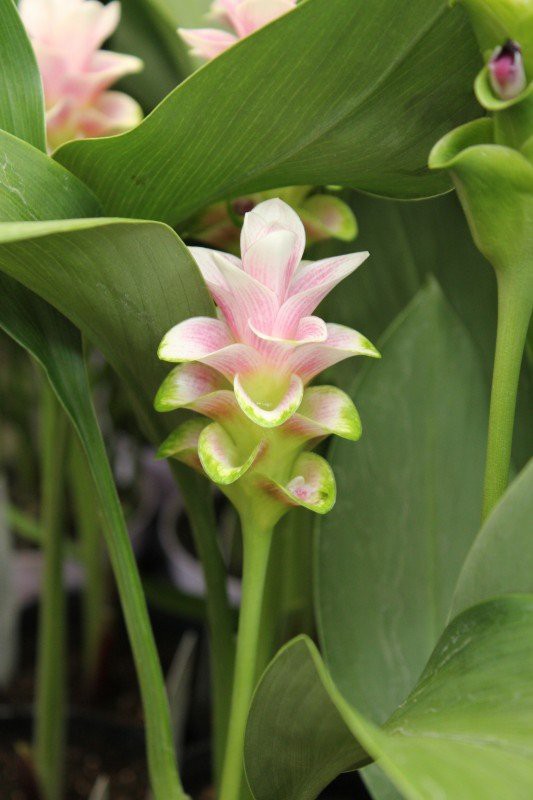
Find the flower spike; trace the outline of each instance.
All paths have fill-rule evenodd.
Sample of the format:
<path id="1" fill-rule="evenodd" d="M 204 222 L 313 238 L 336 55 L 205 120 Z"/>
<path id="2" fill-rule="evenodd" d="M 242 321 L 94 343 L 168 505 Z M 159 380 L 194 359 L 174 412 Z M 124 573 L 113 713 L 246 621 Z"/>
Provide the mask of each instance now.
<path id="1" fill-rule="evenodd" d="M 245 214 L 241 237 L 241 259 L 206 248 L 190 248 L 218 308 L 219 318 L 201 317 L 189 319 L 175 326 L 164 337 L 159 349 L 160 359 L 178 364 L 163 382 L 154 404 L 162 412 L 187 407 L 214 421 L 196 426 L 186 423 L 162 446 L 161 453 L 176 457 L 204 471 L 212 481 L 220 485 L 240 512 L 260 514 L 273 525 L 292 505 L 302 505 L 319 513 L 327 513 L 335 498 L 334 478 L 325 460 L 306 451 L 323 438 L 334 433 L 355 442 L 361 435 L 361 420 L 350 398 L 339 389 L 327 386 L 305 388 L 319 372 L 344 359 L 359 355 L 379 357 L 379 353 L 365 337 L 345 326 L 329 323 L 312 314 L 320 302 L 336 284 L 360 266 L 368 256 L 366 251 L 312 263 L 301 261 L 305 247 L 305 228 L 294 210 L 279 199 L 270 199 Z M 196 447 L 196 459 L 190 451 Z"/>
<path id="2" fill-rule="evenodd" d="M 104 5 L 98 0 L 19 0 L 19 13 L 30 38 L 41 73 L 45 98 L 48 145 L 51 150 L 72 139 L 102 136 L 120 133 L 130 129 L 141 121 L 142 113 L 139 105 L 129 95 L 116 91 L 107 91 L 110 86 L 123 77 L 141 70 L 144 63 L 136 57 L 99 49 L 115 30 L 120 22 L 121 5 L 117 0 Z"/>
<path id="3" fill-rule="evenodd" d="M 178 32 L 183 39 L 190 48 L 193 55 L 205 60 L 210 60 L 216 57 L 236 43 L 281 16 L 292 10 L 296 4 L 296 0 L 214 0 L 211 6 L 210 17 L 230 28 L 231 33 L 214 28 L 192 29 L 179 28 Z"/>

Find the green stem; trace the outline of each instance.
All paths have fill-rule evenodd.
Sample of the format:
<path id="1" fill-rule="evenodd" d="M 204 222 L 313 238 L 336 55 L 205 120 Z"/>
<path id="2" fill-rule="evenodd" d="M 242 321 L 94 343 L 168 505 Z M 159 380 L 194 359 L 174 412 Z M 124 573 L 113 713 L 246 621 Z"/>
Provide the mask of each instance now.
<path id="1" fill-rule="evenodd" d="M 244 741 L 247 718 L 253 693 L 258 675 L 258 657 L 261 641 L 261 619 L 265 586 L 272 540 L 272 531 L 256 527 L 248 520 L 243 520 L 243 577 L 241 607 L 238 634 L 236 660 L 230 717 L 225 756 L 219 795 L 220 800 L 237 800 L 248 795 L 244 773 Z"/>
<path id="2" fill-rule="evenodd" d="M 166 689 L 140 578 L 111 471 L 97 422 L 94 415 L 80 433 L 105 517 L 104 533 L 132 649 L 139 683 L 145 717 L 148 763 L 151 786 L 155 800 L 186 800 L 187 796 L 183 790 L 178 773 Z"/>
<path id="3" fill-rule="evenodd" d="M 515 412 L 521 364 L 532 308 L 531 293 L 520 282 L 515 280 L 508 273 L 497 273 L 498 285 L 498 325 L 491 399 L 483 507 L 483 520 L 487 517 L 507 488 L 510 469 Z"/>
<path id="4" fill-rule="evenodd" d="M 227 594 L 227 573 L 217 538 L 216 524 L 210 492 L 210 485 L 186 467 L 173 460 L 170 465 L 182 492 L 190 521 L 197 552 L 203 567 L 206 586 L 207 620 L 209 629 L 211 652 L 211 675 L 213 702 L 213 735 L 215 783 L 219 782 L 227 733 L 232 689 L 235 654 L 234 635 L 234 616 L 230 607 Z"/>
<path id="5" fill-rule="evenodd" d="M 79 545 L 79 553 L 85 574 L 85 580 L 82 596 L 82 627 L 83 669 L 86 686 L 92 689 L 96 680 L 103 639 L 107 623 L 107 566 L 102 536 L 99 503 L 95 490 L 93 479 L 87 463 L 87 459 L 78 440 L 72 439 L 70 454 L 70 483 L 76 520 L 76 527 Z"/>
<path id="6" fill-rule="evenodd" d="M 65 664 L 66 654 L 65 594 L 63 582 L 63 551 L 64 471 L 67 431 L 67 418 L 46 380 L 42 394 L 42 467 L 41 528 L 43 540 L 43 576 L 41 593 L 37 663 L 34 751 L 35 763 L 40 784 L 45 800 L 61 800 L 63 785 L 64 755 Z"/>

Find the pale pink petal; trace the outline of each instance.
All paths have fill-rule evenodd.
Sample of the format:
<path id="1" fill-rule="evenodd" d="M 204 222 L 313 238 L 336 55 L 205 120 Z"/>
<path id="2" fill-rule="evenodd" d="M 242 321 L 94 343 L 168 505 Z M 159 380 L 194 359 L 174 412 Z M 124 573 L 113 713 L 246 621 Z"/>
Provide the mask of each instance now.
<path id="1" fill-rule="evenodd" d="M 222 485 L 230 485 L 243 476 L 254 464 L 260 456 L 263 449 L 262 441 L 250 452 L 243 454 L 225 429 L 219 423 L 212 423 L 203 429 L 198 442 L 198 452 L 201 463 L 208 477 L 216 483 Z"/>
<path id="2" fill-rule="evenodd" d="M 275 322 L 274 331 L 277 335 L 283 336 L 291 333 L 301 318 L 312 313 L 319 304 L 336 285 L 361 265 L 368 258 L 369 252 L 361 252 L 315 262 L 306 263 L 297 270 L 289 289 L 289 297 L 281 308 Z"/>
<path id="3" fill-rule="evenodd" d="M 187 408 L 214 419 L 226 419 L 238 413 L 238 407 L 234 394 L 229 388 L 228 382 L 216 371 L 200 363 L 187 363 L 178 366 L 169 374 L 161 386 L 154 402 L 154 406 L 157 411 L 166 412 L 181 408 Z"/>
<path id="4" fill-rule="evenodd" d="M 207 15 L 207 18 L 230 26 L 235 27 L 234 22 L 238 7 L 241 0 L 214 0 Z"/>
<path id="5" fill-rule="evenodd" d="M 292 232 L 280 228 L 271 231 L 257 239 L 248 249 L 243 256 L 243 266 L 245 271 L 263 285 L 271 289 L 277 296 L 282 303 L 293 274 L 299 263 L 301 254 L 298 248 L 296 238 Z"/>
<path id="6" fill-rule="evenodd" d="M 327 323 L 328 339 L 322 344 L 308 344 L 300 346 L 293 352 L 291 362 L 292 370 L 301 377 L 303 382 L 306 383 L 325 369 L 349 357 L 361 355 L 379 358 L 379 353 L 367 339 L 359 333 L 345 326 Z"/>
<path id="7" fill-rule="evenodd" d="M 253 322 L 259 329 L 266 332 L 270 332 L 279 307 L 279 301 L 274 293 L 245 272 L 224 254 L 220 254 L 211 250 L 214 262 L 223 280 L 223 284 L 208 284 L 212 292 L 215 301 L 222 311 L 228 323 L 238 338 L 245 342 L 250 341 L 250 334 L 249 321 Z"/>
<path id="8" fill-rule="evenodd" d="M 292 375 L 286 393 L 278 404 L 272 408 L 256 402 L 252 399 L 244 387 L 241 374 L 235 374 L 234 387 L 236 399 L 243 412 L 254 422 L 262 427 L 269 428 L 276 427 L 284 423 L 297 409 L 302 401 L 303 393 L 303 383 L 297 375 Z"/>
<path id="9" fill-rule="evenodd" d="M 202 468 L 198 454 L 198 447 L 200 435 L 203 429 L 209 424 L 207 420 L 199 418 L 194 418 L 183 423 L 177 429 L 170 434 L 157 451 L 157 458 L 162 459 L 172 457 L 202 472 Z"/>
<path id="10" fill-rule="evenodd" d="M 266 477 L 263 477 L 263 487 L 281 502 L 291 506 L 301 506 L 320 514 L 328 513 L 335 504 L 336 496 L 336 485 L 334 475 L 327 461 L 314 453 L 303 453 L 296 461 L 291 480 L 284 486 Z"/>
<path id="11" fill-rule="evenodd" d="M 261 366 L 261 358 L 259 353 L 253 348 L 244 344 L 237 343 L 208 354 L 201 359 L 203 363 L 222 373 L 229 380 L 233 380 L 236 373 L 243 374 L 248 374 L 257 371 Z"/>
<path id="12" fill-rule="evenodd" d="M 237 37 L 230 33 L 216 29 L 189 29 L 179 28 L 178 32 L 182 38 L 191 49 L 191 53 L 197 57 L 209 60 L 215 58 L 225 51 L 238 41 Z"/>
<path id="13" fill-rule="evenodd" d="M 187 406 L 199 398 L 229 387 L 227 383 L 221 375 L 212 369 L 200 363 L 193 362 L 179 365 L 170 372 L 159 389 L 153 406 L 160 412 L 165 412 Z"/>
<path id="14" fill-rule="evenodd" d="M 128 95 L 114 91 L 109 91 L 101 94 L 93 104 L 79 113 L 78 118 L 78 130 L 86 137 L 106 136 L 120 133 L 130 130 L 138 125 L 143 117 L 142 109 L 136 101 Z"/>
<path id="15" fill-rule="evenodd" d="M 305 390 L 302 402 L 298 410 L 286 423 L 287 430 L 304 440 L 321 438 L 333 434 L 355 441 L 360 438 L 362 429 L 359 415 L 350 397 L 337 387 L 329 386 L 317 386 Z"/>
<path id="16" fill-rule="evenodd" d="M 307 343 L 317 343 L 326 341 L 328 333 L 326 323 L 318 317 L 315 316 L 303 317 L 299 322 L 294 337 L 290 339 L 286 338 L 278 337 L 264 333 L 254 326 L 253 323 L 249 323 L 251 329 L 258 338 L 270 342 L 292 346 Z"/>
<path id="17" fill-rule="evenodd" d="M 241 37 L 247 36 L 290 11 L 295 7 L 296 0 L 241 0 L 237 7 L 235 18 L 235 23 L 238 35 Z"/>
<path id="18" fill-rule="evenodd" d="M 94 92 L 102 91 L 123 77 L 127 75 L 136 73 L 142 70 L 144 65 L 142 60 L 134 56 L 117 53 L 110 51 L 101 50 L 93 53 L 87 65 L 84 75 L 90 84 Z"/>
<path id="19" fill-rule="evenodd" d="M 274 230 L 285 230 L 293 234 L 295 239 L 294 270 L 298 266 L 305 248 L 305 229 L 298 215 L 289 205 L 278 198 L 274 198 L 261 203 L 245 215 L 241 236 L 241 252 L 244 259 L 249 248 L 253 245 L 262 237 Z"/>
<path id="20" fill-rule="evenodd" d="M 159 358 L 165 361 L 177 362 L 194 361 L 201 359 L 233 343 L 234 339 L 227 325 L 222 321 L 208 317 L 195 317 L 186 320 L 173 327 L 165 336 L 160 344 L 158 352 Z"/>

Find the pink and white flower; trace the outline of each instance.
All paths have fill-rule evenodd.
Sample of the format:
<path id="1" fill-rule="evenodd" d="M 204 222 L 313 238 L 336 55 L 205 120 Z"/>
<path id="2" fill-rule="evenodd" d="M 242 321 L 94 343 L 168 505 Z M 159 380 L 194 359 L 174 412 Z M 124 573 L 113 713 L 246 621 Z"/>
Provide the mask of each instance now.
<path id="1" fill-rule="evenodd" d="M 142 70 L 142 61 L 136 57 L 99 49 L 102 44 L 117 28 L 120 18 L 120 3 L 115 0 L 105 6 L 97 0 L 20 0 L 19 12 L 33 46 L 42 77 L 46 109 L 48 143 L 50 150 L 71 139 L 108 135 L 123 132 L 137 125 L 143 116 L 140 107 L 129 95 L 107 89 L 123 76 Z"/>
<path id="2" fill-rule="evenodd" d="M 213 28 L 191 29 L 180 28 L 178 32 L 190 47 L 192 54 L 206 60 L 211 60 L 219 55 L 241 39 L 246 37 L 294 8 L 297 0 L 213 0 L 210 17 L 231 28 L 231 32 Z"/>
<path id="3" fill-rule="evenodd" d="M 160 343 L 160 359 L 181 364 L 164 381 L 156 399 L 156 408 L 162 412 L 186 407 L 214 420 L 204 426 L 196 421 L 172 435 L 162 446 L 161 456 L 174 456 L 201 468 L 214 480 L 225 487 L 236 506 L 242 497 L 227 488 L 246 477 L 248 488 L 244 494 L 249 502 L 250 485 L 267 493 L 277 508 L 297 503 L 324 513 L 334 498 L 334 481 L 328 465 L 320 457 L 302 453 L 311 444 L 332 433 L 356 440 L 362 432 L 359 417 L 348 395 L 334 387 L 305 388 L 318 373 L 344 359 L 357 355 L 380 357 L 373 345 L 361 334 L 344 326 L 325 322 L 313 313 L 325 295 L 367 259 L 366 251 L 315 262 L 302 262 L 305 245 L 305 229 L 294 209 L 276 198 L 263 202 L 245 216 L 241 239 L 241 258 L 205 248 L 190 248 L 218 309 L 218 318 L 204 317 L 187 319 L 170 330 Z M 198 451 L 190 443 L 197 437 Z"/>

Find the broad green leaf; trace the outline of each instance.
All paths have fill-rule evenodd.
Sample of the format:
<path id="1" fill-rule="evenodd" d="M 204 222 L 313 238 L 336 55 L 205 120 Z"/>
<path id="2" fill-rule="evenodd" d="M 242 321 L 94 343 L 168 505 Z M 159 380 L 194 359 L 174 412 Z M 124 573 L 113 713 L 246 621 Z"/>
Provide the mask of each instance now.
<path id="1" fill-rule="evenodd" d="M 33 51 L 13 0 L 0 0 L 0 128 L 16 135 L 42 150 L 46 150 L 44 101 L 40 75 Z M 3 156 L 0 160 L 0 165 L 4 163 Z"/>
<path id="2" fill-rule="evenodd" d="M 112 39 L 113 50 L 138 56 L 144 61 L 144 71 L 121 80 L 120 88 L 135 97 L 148 113 L 191 72 L 190 62 L 185 45 L 176 32 L 179 20 L 166 0 L 127 0 L 122 6 L 121 23 Z"/>
<path id="3" fill-rule="evenodd" d="M 162 686 L 162 676 L 136 564 L 103 442 L 92 404 L 90 388 L 85 368 L 79 331 L 45 301 L 13 279 L 3 274 L 0 278 L 0 326 L 41 364 L 54 390 L 70 418 L 82 442 L 96 484 L 104 518 L 107 543 L 122 602 L 144 701 L 150 698 L 145 707 L 148 755 L 154 792 L 157 798 L 182 797 L 172 755 L 172 743 L 168 705 Z M 23 215 L 30 219 L 43 218 L 48 214 L 60 217 L 97 212 L 98 206 L 93 196 L 71 175 L 33 148 L 2 132 L 0 137 L 13 169 L 0 188 L 0 218 L 7 219 Z M 33 255 L 34 264 L 49 270 L 52 265 L 52 253 L 38 249 Z M 25 227 L 46 223 L 13 223 Z M 55 276 L 48 274 L 48 283 L 53 284 Z M 0 228 L 10 227 L 10 223 L 3 223 Z"/>
<path id="4" fill-rule="evenodd" d="M 475 540 L 461 571 L 453 599 L 452 615 L 473 604 L 499 594 L 533 591 L 533 459 L 511 485 L 484 525 Z"/>
<path id="5" fill-rule="evenodd" d="M 152 406 L 155 393 L 168 369 L 157 359 L 157 347 L 164 333 L 174 324 L 187 317 L 212 313 L 212 305 L 196 265 L 174 232 L 160 223 L 102 219 L 0 224 L 0 269 L 18 280 L 61 311 L 98 346 L 124 380 L 151 436 L 158 441 L 165 426 L 163 415 L 157 415 Z"/>
<path id="6" fill-rule="evenodd" d="M 98 216 L 101 212 L 98 200 L 82 182 L 50 158 L 19 138 L 0 130 L 0 221 L 34 221 L 46 219 L 57 219 Z"/>
<path id="7" fill-rule="evenodd" d="M 471 608 L 455 619 L 444 632 L 414 690 L 380 730 L 341 697 L 311 640 L 300 636 L 281 651 L 265 673 L 256 692 L 249 717 L 245 753 L 247 775 L 256 800 L 314 800 L 344 759 L 344 767 L 362 762 L 364 749 L 373 756 L 406 800 L 432 800 L 448 798 L 528 800 L 533 783 L 533 595 L 503 597 Z"/>
<path id="8" fill-rule="evenodd" d="M 491 375 L 496 324 L 496 287 L 493 270 L 474 245 L 462 210 L 454 192 L 416 204 L 374 198 L 353 191 L 345 197 L 357 216 L 360 232 L 356 242 L 346 243 L 329 241 L 314 247 L 311 256 L 318 259 L 359 250 L 369 250 L 369 260 L 331 292 L 321 306 L 321 314 L 325 319 L 337 321 L 362 331 L 374 342 L 379 338 L 425 283 L 430 273 L 436 277 L 447 299 L 468 329 L 483 355 L 487 376 Z M 345 389 L 353 381 L 354 363 L 347 360 L 330 371 Z"/>
<path id="9" fill-rule="evenodd" d="M 317 553 L 317 611 L 325 659 L 341 692 L 373 721 L 383 722 L 413 685 L 445 625 L 457 577 L 479 525 L 487 422 L 487 390 L 477 349 L 435 282 L 428 284 L 392 326 L 379 347 L 383 360 L 362 370 L 350 394 L 361 413 L 364 437 L 355 445 L 334 442 L 329 458 L 338 481 L 337 506 L 321 521 Z"/>
<path id="10" fill-rule="evenodd" d="M 377 341 L 389 325 L 422 286 L 430 273 L 435 275 L 447 298 L 479 348 L 488 383 L 492 375 L 497 312 L 496 283 L 492 267 L 475 247 L 462 210 L 454 193 L 420 203 L 409 203 L 373 198 L 354 192 L 345 196 L 356 214 L 360 224 L 360 233 L 356 243 L 327 242 L 314 247 L 310 257 L 320 259 L 356 250 L 367 250 L 371 253 L 368 262 L 339 285 L 326 299 L 319 310 L 323 319 L 340 322 L 362 331 L 373 341 Z M 515 463 L 519 468 L 526 463 L 533 450 L 533 417 L 531 410 L 533 399 L 533 365 L 524 362 L 519 396 L 514 448 Z M 336 383 L 345 389 L 350 387 L 355 371 L 361 366 L 348 359 L 330 369 L 323 380 Z"/>
<path id="11" fill-rule="evenodd" d="M 58 151 L 55 157 L 92 187 L 109 215 L 158 219 L 174 225 L 210 202 L 239 193 L 292 184 L 318 184 L 339 183 L 390 196 L 417 197 L 440 193 L 450 187 L 447 179 L 426 169 L 429 150 L 439 135 L 476 112 L 471 85 L 479 64 L 477 46 L 461 9 L 449 9 L 445 0 L 414 0 L 406 5 L 387 0 L 307 0 L 292 11 L 238 44 L 194 74 L 176 90 L 136 129 L 120 137 L 69 143 Z"/>

